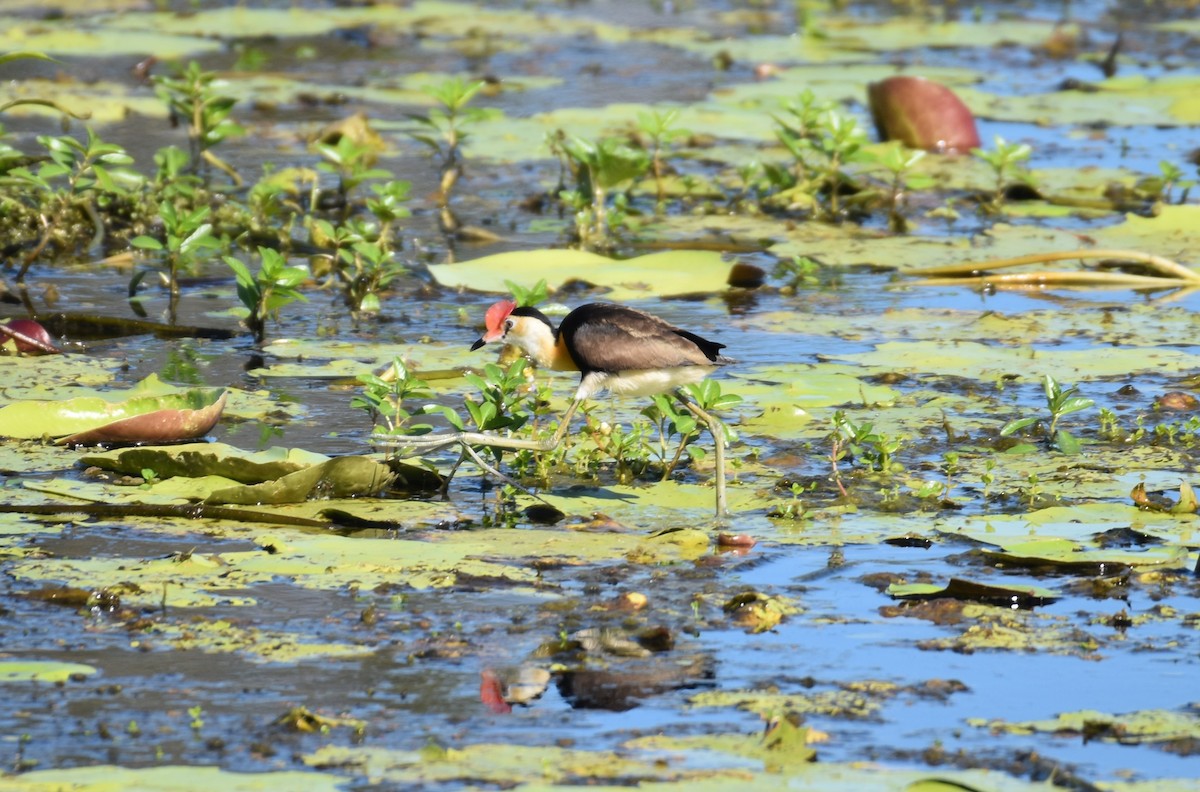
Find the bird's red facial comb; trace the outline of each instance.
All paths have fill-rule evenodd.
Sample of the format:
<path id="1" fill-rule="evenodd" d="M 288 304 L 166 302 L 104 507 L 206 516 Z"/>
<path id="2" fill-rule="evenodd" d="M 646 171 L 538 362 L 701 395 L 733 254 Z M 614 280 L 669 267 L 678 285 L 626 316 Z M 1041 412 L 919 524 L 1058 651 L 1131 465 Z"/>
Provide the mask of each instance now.
<path id="1" fill-rule="evenodd" d="M 505 331 L 504 322 L 516 307 L 516 302 L 509 300 L 502 300 L 491 305 L 485 314 L 485 333 L 470 347 L 473 351 L 487 344 L 498 340 L 504 336 Z"/>
<path id="2" fill-rule="evenodd" d="M 517 306 L 516 302 L 509 300 L 503 300 L 493 304 L 487 311 L 485 317 L 486 332 L 484 337 L 489 341 L 497 340 L 504 332 L 504 322 Z"/>

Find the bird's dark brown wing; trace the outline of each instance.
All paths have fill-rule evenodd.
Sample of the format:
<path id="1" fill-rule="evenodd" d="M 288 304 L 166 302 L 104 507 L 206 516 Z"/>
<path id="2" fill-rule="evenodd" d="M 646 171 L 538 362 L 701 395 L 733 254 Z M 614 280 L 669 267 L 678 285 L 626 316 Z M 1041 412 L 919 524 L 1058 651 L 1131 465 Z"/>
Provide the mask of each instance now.
<path id="1" fill-rule="evenodd" d="M 596 371 L 613 372 L 637 369 L 662 369 L 693 365 L 712 365 L 718 362 L 719 352 L 725 345 L 704 339 L 692 333 L 675 327 L 655 316 L 624 306 L 606 303 L 593 303 L 581 306 L 566 316 L 559 327 L 560 343 L 564 344 L 582 372 Z"/>

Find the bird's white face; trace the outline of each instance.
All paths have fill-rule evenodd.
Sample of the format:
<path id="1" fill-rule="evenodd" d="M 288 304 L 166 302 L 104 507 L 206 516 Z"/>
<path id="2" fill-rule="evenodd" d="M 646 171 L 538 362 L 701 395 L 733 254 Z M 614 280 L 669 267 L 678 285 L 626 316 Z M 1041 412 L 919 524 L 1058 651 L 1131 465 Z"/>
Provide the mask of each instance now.
<path id="1" fill-rule="evenodd" d="M 517 346 L 528 354 L 535 355 L 540 353 L 550 334 L 549 329 L 544 323 L 534 318 L 522 316 L 509 316 L 502 325 L 502 334 L 499 340 Z"/>
<path id="2" fill-rule="evenodd" d="M 489 309 L 485 317 L 486 332 L 473 344 L 472 349 L 477 349 L 486 344 L 498 342 L 513 344 L 538 361 L 545 363 L 553 346 L 554 338 L 552 329 L 544 322 L 529 316 L 511 315 L 517 304 L 508 300 L 495 303 Z"/>

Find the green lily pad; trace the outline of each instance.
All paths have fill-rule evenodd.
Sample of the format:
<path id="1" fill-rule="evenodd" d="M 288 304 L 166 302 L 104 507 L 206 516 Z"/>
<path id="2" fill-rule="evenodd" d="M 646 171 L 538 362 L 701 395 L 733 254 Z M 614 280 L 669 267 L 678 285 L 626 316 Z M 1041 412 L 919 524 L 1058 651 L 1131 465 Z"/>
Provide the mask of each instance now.
<path id="1" fill-rule="evenodd" d="M 1048 372 L 1065 382 L 1089 378 L 1126 375 L 1138 372 L 1147 373 L 1176 374 L 1200 370 L 1200 356 L 1180 349 L 1134 347 L 1106 350 L 1102 356 L 1091 350 L 1038 349 L 1034 350 L 1009 348 L 969 341 L 946 340 L 914 342 L 891 341 L 878 344 L 872 352 L 834 355 L 839 359 L 856 363 L 874 369 L 919 372 L 923 375 L 959 376 L 992 381 L 1000 377 L 1018 373 L 1025 377 L 1039 377 Z"/>
<path id="2" fill-rule="evenodd" d="M 617 301 L 651 297 L 718 292 L 727 288 L 730 266 L 718 253 L 707 251 L 666 251 L 618 261 L 593 253 L 577 250 L 535 250 L 502 253 L 459 263 L 429 266 L 430 273 L 443 286 L 495 293 L 508 293 L 507 281 L 532 284 L 544 278 L 551 289 L 559 288 L 568 281 L 579 280 L 608 289 L 605 298 Z"/>
<path id="3" fill-rule="evenodd" d="M 861 690 L 835 689 L 788 693 L 742 690 L 704 691 L 691 696 L 688 704 L 693 708 L 731 707 L 769 717 L 784 712 L 792 712 L 803 715 L 820 715 L 826 717 L 858 719 L 877 717 L 890 694 L 878 695 L 864 695 Z"/>
<path id="4" fill-rule="evenodd" d="M 582 778 L 595 779 L 658 778 L 654 760 L 623 757 L 613 752 L 576 750 L 552 746 L 532 746 L 508 744 L 474 744 L 458 749 L 431 749 L 424 751 L 409 751 L 368 746 L 362 747 L 326 745 L 301 758 L 310 767 L 350 767 L 367 776 L 400 786 L 431 786 L 446 785 L 469 780 L 476 786 L 511 787 L 527 782 L 544 783 L 558 781 L 563 783 Z"/>
<path id="5" fill-rule="evenodd" d="M 362 656 L 374 652 L 373 647 L 348 643 L 334 643 L 305 640 L 299 635 L 276 629 L 266 629 L 221 619 L 211 621 L 194 618 L 181 625 L 156 622 L 145 630 L 146 640 L 154 646 L 168 645 L 175 650 L 204 652 L 214 654 L 237 654 L 257 663 L 293 663 L 307 660 Z"/>
<path id="6" fill-rule="evenodd" d="M 888 52 L 898 50 L 921 48 L 956 48 L 973 47 L 988 48 L 1006 44 L 1026 44 L 1047 39 L 1054 35 L 1079 34 L 1078 26 L 1069 24 L 1065 25 L 1048 20 L 1012 19 L 991 19 L 984 22 L 959 21 L 937 22 L 920 18 L 897 16 L 879 24 L 863 24 L 861 19 L 847 17 L 829 17 L 823 20 L 824 31 L 837 45 L 858 51 Z"/>
<path id="7" fill-rule="evenodd" d="M 1180 546 L 1161 548 L 1149 548 L 1139 551 L 1132 551 L 1113 548 L 1109 549 L 1087 550 L 1076 542 L 1058 537 L 1034 537 L 1028 541 L 1005 543 L 1000 550 L 984 550 L 983 554 L 991 561 L 1012 565 L 1029 567 L 1050 566 L 1069 569 L 1076 568 L 1112 571 L 1127 567 L 1158 567 L 1166 569 L 1184 569 L 1189 567 L 1187 548 Z"/>
<path id="8" fill-rule="evenodd" d="M 1131 744 L 1152 744 L 1176 741 L 1200 741 L 1200 718 L 1194 713 L 1166 710 L 1142 710 L 1122 715 L 1117 715 L 1090 710 L 1058 714 L 1054 719 L 1013 722 L 975 718 L 967 719 L 970 725 L 998 732 L 1023 735 L 1036 734 L 1049 734 L 1074 738 L 1083 737 L 1087 740 L 1103 740 Z"/>
<path id="9" fill-rule="evenodd" d="M 97 668 L 84 664 L 52 661 L 0 660 L 0 683 L 36 681 L 49 683 L 64 682 L 75 676 L 90 676 L 97 673 Z"/>
<path id="10" fill-rule="evenodd" d="M 157 53 L 164 59 L 192 56 L 220 50 L 224 46 L 221 42 L 196 36 L 175 35 L 129 30 L 115 32 L 110 28 L 83 29 L 73 22 L 59 25 L 48 24 L 41 19 L 35 23 L 12 17 L 0 18 L 0 27 L 10 36 L 19 35 L 22 48 L 54 55 L 130 56 Z"/>
<path id="11" fill-rule="evenodd" d="M 939 770 L 935 776 L 928 771 L 887 769 L 871 766 L 823 761 L 818 736 L 811 728 L 799 727 L 791 739 L 778 743 L 771 742 L 771 730 L 761 734 L 664 735 L 660 734 L 637 738 L 626 743 L 626 748 L 664 754 L 703 767 L 715 768 L 705 777 L 689 776 L 686 782 L 687 789 L 699 792 L 718 792 L 732 788 L 747 792 L 773 792 L 783 785 L 818 792 L 838 792 L 849 789 L 873 792 L 1028 792 L 1030 783 L 995 771 L 974 770 L 962 771 Z M 811 739 L 811 746 L 805 743 L 805 738 Z"/>
<path id="12" fill-rule="evenodd" d="M 289 339 L 276 341 L 264 349 L 274 358 L 268 366 L 250 371 L 252 375 L 269 379 L 291 377 L 310 379 L 338 379 L 355 380 L 358 375 L 382 369 L 398 356 L 411 373 L 430 382 L 459 379 L 464 370 L 480 366 L 480 357 L 470 350 L 470 344 L 478 335 L 476 328 L 463 328 L 461 343 L 438 343 L 427 341 L 399 343 L 355 343 L 317 339 Z"/>
<path id="13" fill-rule="evenodd" d="M 295 503 L 314 498 L 344 498 L 381 493 L 395 478 L 395 474 L 384 463 L 361 456 L 346 456 L 333 459 L 261 484 L 227 488 L 214 491 L 204 499 L 205 503 L 242 505 Z"/>
<path id="14" fill-rule="evenodd" d="M 312 535 L 285 527 L 254 533 L 259 549 L 158 558 L 32 558 L 11 562 L 9 572 L 14 579 L 80 587 L 119 586 L 123 604 L 138 607 L 160 607 L 164 599 L 169 607 L 253 606 L 254 599 L 243 594 L 257 584 L 286 580 L 297 586 L 319 590 L 370 589 L 384 584 L 422 590 L 453 586 L 462 578 L 486 582 L 538 599 L 549 595 L 538 590 L 539 574 L 529 559 L 553 559 L 557 562 L 609 563 L 618 558 L 628 563 L 656 566 L 694 560 L 710 551 L 708 533 L 693 529 L 648 536 L 642 533 L 595 532 L 541 529 L 520 530 L 496 529 L 435 535 L 432 539 L 347 537 L 326 534 Z"/>
<path id="15" fill-rule="evenodd" d="M 110 383 L 121 364 L 119 360 L 73 355 L 47 355 L 32 357 L 16 357 L 0 356 L 0 389 L 4 403 L 21 400 L 45 400 L 60 399 L 67 393 L 74 395 L 99 395 L 92 388 Z"/>
<path id="16" fill-rule="evenodd" d="M 811 430 L 812 411 L 819 408 L 848 404 L 891 405 L 899 398 L 899 393 L 890 387 L 867 383 L 857 376 L 855 367 L 836 364 L 796 364 L 731 372 L 734 383 L 731 390 L 744 398 L 747 411 L 751 405 L 762 410 L 759 414 L 744 417 L 737 422 L 738 430 L 783 439 L 793 439 L 804 435 Z"/>
<path id="17" fill-rule="evenodd" d="M 1164 544 L 1191 545 L 1195 543 L 1200 522 L 1200 516 L 1145 511 L 1126 503 L 1100 502 L 1051 507 L 1018 514 L 997 514 L 968 517 L 963 524 L 952 532 L 955 536 L 964 536 L 986 544 L 1001 545 L 1024 542 L 1036 536 L 1051 536 L 1076 542 L 1082 545 L 1091 543 L 1092 537 L 1106 531 L 1129 529 L 1155 538 Z M 1147 463 L 1138 462 L 1138 468 Z"/>
<path id="18" fill-rule="evenodd" d="M 1200 122 L 1200 101 L 1196 97 L 1198 81 L 1194 75 L 1168 75 L 1153 77 L 1134 75 L 1106 80 L 1097 84 L 1098 91 L 1059 91 L 1040 94 L 1018 95 L 1014 94 L 996 95 L 969 88 L 958 89 L 959 95 L 978 116 L 998 120 L 1063 125 L 1084 125 L 1100 123 L 1119 126 L 1155 125 L 1166 124 L 1192 125 Z M 1114 105 L 1120 106 L 1120 113 L 1111 112 Z"/>
<path id="19" fill-rule="evenodd" d="M 311 771 L 234 772 L 215 766 L 180 765 L 143 768 L 130 768 L 100 764 L 66 769 L 36 770 L 5 779 L 5 788 L 10 792 L 54 792 L 68 789 L 72 792 L 109 792 L 120 789 L 134 789 L 158 792 L 185 792 L 198 789 L 219 789 L 225 792 L 289 792 L 301 788 L 309 792 L 335 792 L 344 788 L 346 777 Z"/>

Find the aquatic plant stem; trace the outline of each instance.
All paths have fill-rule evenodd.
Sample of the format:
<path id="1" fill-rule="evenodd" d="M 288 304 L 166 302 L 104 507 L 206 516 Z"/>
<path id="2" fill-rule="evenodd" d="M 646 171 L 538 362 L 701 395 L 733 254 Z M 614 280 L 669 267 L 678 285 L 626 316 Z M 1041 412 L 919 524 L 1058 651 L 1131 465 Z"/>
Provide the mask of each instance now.
<path id="1" fill-rule="evenodd" d="M 471 446 L 481 446 L 513 450 L 552 451 L 560 445 L 569 427 L 571 419 L 582 402 L 583 398 L 576 398 L 561 418 L 553 437 L 540 440 L 500 436 L 485 432 L 456 432 L 441 434 L 398 438 L 391 436 L 376 435 L 372 438 L 380 447 L 397 448 L 424 453 L 460 444 L 465 450 Z M 677 390 L 674 395 L 694 415 L 706 424 L 714 440 L 716 464 L 716 515 L 720 518 L 728 515 L 726 496 L 724 438 L 720 422 L 691 401 L 682 390 Z M 486 471 L 497 475 L 507 481 L 511 481 L 471 452 L 470 456 Z"/>
<path id="2" fill-rule="evenodd" d="M 1090 249 L 1086 250 L 1046 252 L 980 262 L 965 262 L 905 271 L 905 274 L 928 278 L 921 284 L 938 285 L 974 278 L 991 283 L 1014 284 L 1071 284 L 1126 285 L 1134 288 L 1171 285 L 1200 285 L 1200 272 L 1164 257 L 1139 251 L 1107 249 Z M 998 269 L 1067 260 L 1082 260 L 1087 259 L 1107 259 L 1136 262 L 1147 266 L 1162 274 L 1158 276 L 1131 275 L 1105 272 L 1039 272 L 1004 275 L 986 275 L 982 273 Z"/>

